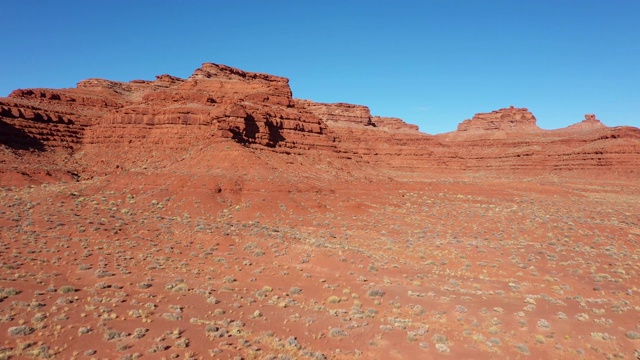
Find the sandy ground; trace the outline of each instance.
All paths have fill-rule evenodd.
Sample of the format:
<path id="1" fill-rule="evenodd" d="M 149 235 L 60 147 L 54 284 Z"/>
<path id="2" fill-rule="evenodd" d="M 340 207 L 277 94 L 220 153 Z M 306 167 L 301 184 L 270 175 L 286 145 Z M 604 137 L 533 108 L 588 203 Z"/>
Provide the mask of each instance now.
<path id="1" fill-rule="evenodd" d="M 331 184 L 325 179 L 261 173 L 238 174 L 236 180 L 201 174 L 166 179 L 134 172 L 76 182 L 62 182 L 2 189 L 0 193 L 0 267 L 0 359 L 41 358 L 80 359 L 297 359 L 406 359 L 447 357 L 452 359 L 587 358 L 636 359 L 640 345 L 640 261 L 640 184 L 547 178 L 523 179 L 427 177 L 401 181 L 372 181 L 366 177 L 342 178 Z"/>

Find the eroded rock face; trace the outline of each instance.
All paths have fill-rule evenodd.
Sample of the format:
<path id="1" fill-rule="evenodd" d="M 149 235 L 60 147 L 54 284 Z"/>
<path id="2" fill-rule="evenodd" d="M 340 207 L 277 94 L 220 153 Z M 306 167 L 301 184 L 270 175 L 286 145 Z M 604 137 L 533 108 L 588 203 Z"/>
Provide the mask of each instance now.
<path id="1" fill-rule="evenodd" d="M 336 126 L 348 126 L 352 125 L 359 126 L 373 126 L 372 117 L 369 109 L 367 106 L 342 103 L 320 103 L 307 100 L 302 100 L 296 99 L 296 104 L 306 108 L 326 123 Z"/>
<path id="2" fill-rule="evenodd" d="M 609 128 L 605 126 L 591 114 L 586 115 L 584 121 L 563 129 L 551 130 L 540 130 L 535 123 L 535 117 L 527 109 L 510 107 L 487 113 L 476 114 L 473 119 L 463 121 L 455 132 L 436 136 L 451 147 L 441 155 L 451 166 L 468 172 L 518 174 L 527 174 L 531 176 L 542 176 L 548 174 L 583 174 L 576 176 L 603 177 L 631 178 L 638 175 L 636 167 L 640 165 L 640 128 L 624 127 Z"/>
<path id="3" fill-rule="evenodd" d="M 187 79 L 181 79 L 167 75 L 160 76 L 153 82 L 133 82 L 126 84 L 91 84 L 92 87 L 107 88 L 121 94 L 129 103 L 101 117 L 99 125 L 142 125 L 147 126 L 170 125 L 191 125 L 207 127 L 207 131 L 216 136 L 233 139 L 244 144 L 257 144 L 274 148 L 279 147 L 308 146 L 307 142 L 312 144 L 326 142 L 323 136 L 327 127 L 316 117 L 304 109 L 294 107 L 291 91 L 286 78 L 264 74 L 248 72 L 222 65 L 206 63 Z M 82 88 L 88 88 L 87 82 L 81 82 Z M 101 135 L 91 137 L 98 142 Z M 302 133 L 320 136 L 306 136 Z"/>
<path id="4" fill-rule="evenodd" d="M 171 167 L 180 172 L 207 171 L 203 166 L 211 166 L 219 156 L 216 149 L 242 145 L 254 155 L 276 153 L 346 160 L 360 169 L 368 168 L 420 177 L 424 174 L 447 174 L 483 172 L 527 175 L 569 171 L 596 172 L 607 169 L 606 174 L 626 178 L 640 175 L 640 129 L 626 127 L 608 128 L 592 115 L 587 115 L 584 121 L 561 130 L 542 130 L 537 127 L 535 116 L 525 108 L 506 108 L 476 115 L 460 124 L 456 132 L 432 136 L 419 132 L 417 127 L 397 118 L 372 116 L 367 106 L 342 103 L 318 103 L 308 100 L 293 99 L 288 78 L 245 71 L 218 64 L 205 63 L 186 79 L 161 74 L 154 80 L 137 80 L 122 82 L 87 78 L 71 89 L 18 89 L 0 101 L 0 182 L 7 183 L 10 179 L 37 179 L 49 181 L 87 177 L 119 171 L 152 172 Z"/>
<path id="5" fill-rule="evenodd" d="M 419 127 L 416 125 L 407 123 L 403 120 L 395 117 L 391 117 L 373 116 L 372 121 L 374 125 L 379 128 L 393 131 L 415 133 L 419 132 Z"/>
<path id="6" fill-rule="evenodd" d="M 510 107 L 501 109 L 487 113 L 479 113 L 474 115 L 472 119 L 467 119 L 458 125 L 457 131 L 466 131 L 470 132 L 485 131 L 505 131 L 509 132 L 522 131 L 535 131 L 540 130 L 536 124 L 536 117 L 526 108 L 516 108 L 512 106 Z"/>
<path id="7" fill-rule="evenodd" d="M 263 74 L 248 72 L 222 65 L 206 63 L 187 79 L 162 74 L 153 81 L 139 80 L 120 82 L 101 79 L 89 79 L 79 82 L 75 89 L 32 89 L 16 90 L 7 98 L 0 99 L 1 143 L 10 151 L 26 151 L 54 167 L 67 163 L 70 172 L 101 173 L 108 172 L 115 168 L 122 169 L 137 168 L 146 162 L 159 166 L 187 156 L 193 147 L 204 146 L 213 141 L 226 139 L 248 146 L 259 146 L 285 152 L 332 148 L 334 140 L 325 123 L 304 107 L 295 107 L 287 78 Z M 15 160 L 8 152 L 5 160 L 0 159 L 0 164 L 9 164 L 15 173 Z M 21 168 L 30 167 L 27 161 Z M 28 174 L 33 171 L 22 169 Z"/>
<path id="8" fill-rule="evenodd" d="M 360 128 L 364 126 L 400 132 L 418 132 L 419 128 L 417 125 L 409 124 L 399 118 L 393 117 L 372 116 L 370 110 L 367 106 L 344 103 L 320 103 L 307 100 L 295 99 L 295 103 L 306 108 L 331 127 L 351 127 Z"/>

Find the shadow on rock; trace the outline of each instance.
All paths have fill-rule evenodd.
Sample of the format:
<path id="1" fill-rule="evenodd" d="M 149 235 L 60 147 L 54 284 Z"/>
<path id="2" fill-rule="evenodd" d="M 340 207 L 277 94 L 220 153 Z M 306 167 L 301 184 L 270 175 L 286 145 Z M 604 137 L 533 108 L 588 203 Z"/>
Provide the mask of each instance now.
<path id="1" fill-rule="evenodd" d="M 16 150 L 44 151 L 45 149 L 44 143 L 35 137 L 29 134 L 23 130 L 1 119 L 0 120 L 0 143 Z"/>

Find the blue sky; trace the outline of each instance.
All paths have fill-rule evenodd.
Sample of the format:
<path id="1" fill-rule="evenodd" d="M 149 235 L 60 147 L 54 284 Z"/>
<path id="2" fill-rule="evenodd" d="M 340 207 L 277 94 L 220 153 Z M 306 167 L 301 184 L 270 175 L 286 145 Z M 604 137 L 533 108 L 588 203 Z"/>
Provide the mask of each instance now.
<path id="1" fill-rule="evenodd" d="M 98 77 L 116 80 L 151 79 L 163 72 L 186 78 L 205 61 L 288 77 L 295 97 L 324 102 L 345 102 L 367 105 L 375 115 L 400 117 L 429 133 L 453 131 L 459 122 L 476 114 L 512 105 L 531 109 L 543 129 L 560 128 L 583 119 L 584 113 L 593 113 L 608 126 L 627 125 L 640 126 L 640 0 L 491 0 L 394 1 L 386 0 L 211 1 L 177 0 L 42 1 L 8 0 L 2 2 L 0 74 L 0 96 L 6 96 L 13 88 L 72 87 L 83 78 Z"/>

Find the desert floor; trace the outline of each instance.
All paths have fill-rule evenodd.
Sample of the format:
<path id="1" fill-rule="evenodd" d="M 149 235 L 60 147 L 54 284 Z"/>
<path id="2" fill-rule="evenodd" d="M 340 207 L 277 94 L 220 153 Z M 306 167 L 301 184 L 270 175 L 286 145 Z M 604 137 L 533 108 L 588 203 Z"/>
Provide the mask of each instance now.
<path id="1" fill-rule="evenodd" d="M 444 358 L 458 359 L 591 358 L 636 359 L 640 345 L 640 186 L 636 184 L 548 178 L 514 179 L 463 177 L 422 178 L 395 174 L 390 182 L 342 179 L 332 187 L 306 185 L 277 178 L 245 178 L 220 185 L 203 175 L 163 183 L 157 176 L 131 173 L 123 177 L 98 177 L 80 182 L 44 184 L 0 189 L 0 359 L 41 358 L 80 359 L 297 359 L 391 359 Z"/>

